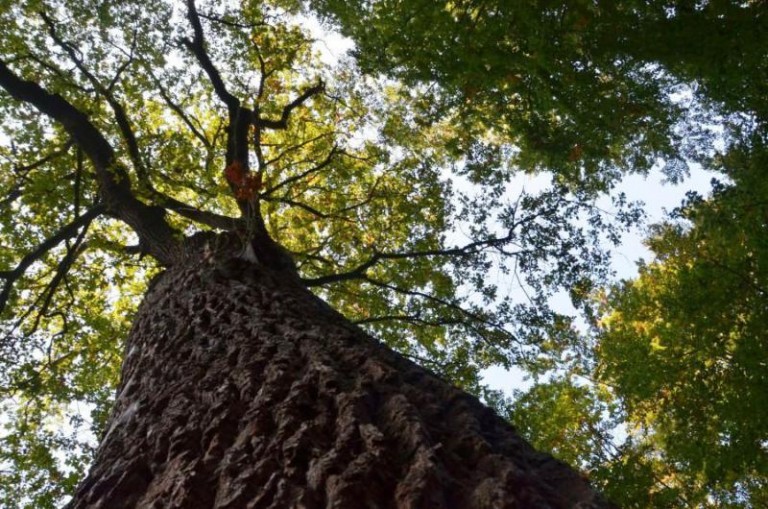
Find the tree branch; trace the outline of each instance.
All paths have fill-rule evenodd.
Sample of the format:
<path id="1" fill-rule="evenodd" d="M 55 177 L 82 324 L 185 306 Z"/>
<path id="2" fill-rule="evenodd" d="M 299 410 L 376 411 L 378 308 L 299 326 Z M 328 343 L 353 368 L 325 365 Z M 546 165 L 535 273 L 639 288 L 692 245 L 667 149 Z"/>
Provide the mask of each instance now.
<path id="1" fill-rule="evenodd" d="M 209 21 L 221 24 L 235 28 L 246 29 L 250 29 L 258 27 L 266 26 L 266 22 L 244 23 L 238 23 L 238 22 L 226 19 L 211 14 L 199 13 L 198 12 L 198 16 Z"/>
<path id="2" fill-rule="evenodd" d="M 369 259 L 353 269 L 346 272 L 328 275 L 310 279 L 302 279 L 307 286 L 318 286 L 353 279 L 366 279 L 365 275 L 366 271 L 381 260 L 403 259 L 438 256 L 469 256 L 478 253 L 486 247 L 497 247 L 511 242 L 514 237 L 511 233 L 503 238 L 492 238 L 471 243 L 464 246 L 447 249 L 442 249 L 389 253 L 379 252 L 374 249 L 374 253 Z M 505 253 L 510 255 L 519 253 Z"/>
<path id="3" fill-rule="evenodd" d="M 43 113 L 62 124 L 65 129 L 75 141 L 89 155 L 97 169 L 100 181 L 107 193 L 122 193 L 129 189 L 128 179 L 124 169 L 117 167 L 108 170 L 113 164 L 114 155 L 113 150 L 101 133 L 95 128 L 86 115 L 77 109 L 59 95 L 50 93 L 34 82 L 21 79 L 12 72 L 4 60 L 0 59 L 0 84 L 11 96 L 20 101 L 30 103 Z"/>
<path id="4" fill-rule="evenodd" d="M 46 239 L 31 252 L 24 256 L 13 270 L 0 272 L 0 279 L 4 279 L 5 283 L 0 294 L 0 314 L 4 309 L 13 285 L 17 280 L 23 276 L 28 268 L 35 262 L 39 260 L 48 252 L 66 240 L 77 236 L 80 228 L 88 226 L 91 222 L 105 211 L 103 206 L 99 204 L 93 207 Z"/>
<path id="5" fill-rule="evenodd" d="M 61 156 L 67 153 L 73 144 L 72 140 L 68 139 L 61 148 L 50 153 L 37 161 L 24 165 L 15 167 L 12 171 L 22 181 L 27 179 L 27 175 L 32 171 Z M 5 197 L 0 202 L 0 209 L 8 206 L 23 194 L 23 182 L 16 182 L 6 193 Z"/>
<path id="6" fill-rule="evenodd" d="M 156 192 L 158 205 L 168 209 L 188 219 L 211 227 L 229 231 L 233 231 L 243 224 L 243 220 L 199 209 L 175 199 L 162 193 Z"/>
<path id="7" fill-rule="evenodd" d="M 509 228 L 506 237 L 494 237 L 469 243 L 463 246 L 446 249 L 439 249 L 419 251 L 411 251 L 391 253 L 378 252 L 373 248 L 374 253 L 369 259 L 349 271 L 315 278 L 307 278 L 302 280 L 308 287 L 317 286 L 355 279 L 366 279 L 366 271 L 377 263 L 383 260 L 406 259 L 423 257 L 444 256 L 470 256 L 478 253 L 487 248 L 495 248 L 502 254 L 508 256 L 518 256 L 526 251 L 522 250 L 512 252 L 504 250 L 504 246 L 513 243 L 516 237 L 515 230 L 521 226 L 542 216 L 553 213 L 557 210 L 553 208 L 538 213 L 532 214 L 514 222 Z M 288 204 L 308 208 L 297 202 L 281 198 L 275 200 L 284 202 Z M 317 214 L 323 214 L 311 208 L 310 212 Z M 333 217 L 330 213 L 319 217 Z M 345 211 L 350 207 L 336 212 L 337 213 Z"/>
<path id="8" fill-rule="evenodd" d="M 0 202 L 0 209 L 2 209 L 9 206 L 23 194 L 22 187 L 21 183 L 17 183 L 13 188 L 6 192 L 6 196 Z"/>
<path id="9" fill-rule="evenodd" d="M 122 74 L 130 65 L 133 62 L 136 43 L 136 34 L 134 31 L 134 38 L 131 44 L 131 50 L 127 57 L 126 61 L 121 64 L 118 68 L 115 74 L 106 87 L 106 90 L 110 92 L 112 91 L 119 81 Z"/>
<path id="10" fill-rule="evenodd" d="M 229 119 L 226 161 L 227 166 L 237 161 L 247 173 L 249 165 L 248 133 L 254 113 L 250 109 L 243 107 L 240 100 L 229 92 L 220 74 L 211 60 L 206 50 L 204 34 L 200 18 L 194 0 L 187 0 L 187 16 L 192 26 L 194 35 L 192 39 L 185 38 L 181 41 L 194 55 L 210 80 L 216 94 L 227 106 Z M 244 214 L 259 214 L 258 208 L 240 205 Z"/>
<path id="11" fill-rule="evenodd" d="M 97 92 L 103 95 L 113 111 L 117 125 L 128 149 L 129 155 L 139 177 L 142 182 L 148 183 L 147 170 L 141 158 L 138 143 L 125 110 L 122 105 L 111 92 L 115 81 L 122 71 L 120 70 L 109 86 L 104 86 L 94 74 L 90 72 L 78 55 L 74 47 L 59 37 L 55 24 L 46 13 L 41 11 L 40 15 L 48 27 L 50 36 L 59 47 L 66 52 L 70 59 L 91 84 Z M 132 56 L 126 64 L 132 62 Z"/>
<path id="12" fill-rule="evenodd" d="M 333 133 L 329 132 L 325 132 L 294 145 L 291 145 L 277 154 L 276 156 L 271 159 L 265 161 L 265 165 L 269 166 L 276 163 L 289 154 L 295 152 L 324 138 L 332 137 Z M 282 147 L 284 143 L 276 143 L 271 145 L 265 144 L 265 146 Z M 304 160 L 294 162 L 292 165 L 296 165 L 302 163 L 306 163 L 308 159 L 302 159 Z M 331 150 L 336 150 L 337 146 L 335 143 Z"/>
<path id="13" fill-rule="evenodd" d="M 159 91 L 161 97 L 166 103 L 172 111 L 176 113 L 190 130 L 195 137 L 209 150 L 212 148 L 212 144 L 207 138 L 193 122 L 179 104 L 178 104 L 171 98 L 169 93 L 162 85 L 160 81 L 148 66 L 147 70 Z"/>
<path id="14" fill-rule="evenodd" d="M 228 91 L 218 71 L 211 60 L 205 48 L 205 43 L 204 34 L 197 9 L 194 0 L 187 0 L 187 16 L 192 26 L 194 34 L 193 39 L 183 38 L 181 41 L 195 56 L 211 82 L 218 97 L 226 104 L 230 111 L 237 110 L 240 106 L 240 101 Z"/>
<path id="15" fill-rule="evenodd" d="M 77 56 L 72 46 L 58 37 L 53 23 L 45 14 L 41 13 L 45 22 L 49 27 L 50 36 L 64 49 L 78 68 L 99 92 L 104 95 L 113 110 L 116 120 L 127 146 L 138 176 L 141 182 L 153 196 L 160 206 L 166 207 L 192 220 L 214 227 L 230 230 L 234 228 L 234 219 L 203 211 L 179 201 L 155 189 L 151 182 L 146 168 L 141 158 L 138 143 L 124 108 L 115 98 L 110 91 L 114 82 L 108 87 L 104 87 L 93 74 L 88 71 L 84 64 Z M 133 58 L 131 54 L 121 70 L 131 62 Z M 200 135 L 205 145 L 210 146 L 206 139 Z M 188 123 L 194 134 L 198 134 L 192 125 Z M 172 104 L 168 97 L 167 102 Z M 182 118 L 187 120 L 183 114 Z"/>
<path id="16" fill-rule="evenodd" d="M 263 118 L 259 115 L 254 116 L 253 123 L 256 127 L 278 130 L 282 130 L 287 129 L 290 115 L 292 111 L 301 105 L 310 98 L 325 90 L 325 83 L 321 80 L 315 85 L 307 89 L 298 97 L 290 103 L 284 106 L 280 119 L 276 120 Z"/>
<path id="17" fill-rule="evenodd" d="M 126 145 L 140 181 L 147 189 L 155 200 L 157 205 L 170 209 L 182 216 L 208 226 L 229 230 L 235 229 L 237 223 L 236 219 L 200 210 L 167 195 L 155 189 L 149 178 L 148 172 L 141 158 L 138 143 L 125 110 L 111 92 L 110 87 L 106 87 L 88 70 L 71 45 L 59 37 L 53 22 L 44 12 L 40 14 L 49 28 L 49 33 L 54 40 L 69 56 L 72 61 L 91 83 L 106 99 L 115 114 L 115 118 Z M 132 54 L 126 63 L 130 63 L 133 59 Z M 203 139 L 208 147 L 207 140 Z"/>
<path id="18" fill-rule="evenodd" d="M 474 330 L 483 341 L 486 341 L 490 346 L 499 347 L 499 345 L 488 339 L 483 332 L 472 325 L 472 322 L 480 323 L 490 327 L 500 332 L 513 341 L 519 342 L 512 333 L 508 332 L 501 324 L 495 323 L 477 314 L 465 309 L 456 302 L 450 301 L 416 290 L 407 289 L 403 288 L 367 277 L 362 279 L 371 285 L 390 290 L 400 294 L 423 298 L 423 299 L 434 302 L 453 310 L 471 319 L 471 322 L 460 321 L 461 324 L 470 329 Z"/>
<path id="19" fill-rule="evenodd" d="M 334 217 L 333 214 L 325 213 L 314 208 L 304 203 L 296 201 L 286 197 L 263 197 L 264 201 L 276 202 L 300 208 L 312 214 L 317 217 L 322 219 L 326 219 Z"/>
<path id="20" fill-rule="evenodd" d="M 337 146 L 334 146 L 323 161 L 311 168 L 303 172 L 288 178 L 284 180 L 264 191 L 261 195 L 262 197 L 271 195 L 272 194 L 279 189 L 304 178 L 313 173 L 320 171 L 329 165 L 332 161 L 333 157 L 338 151 Z M 268 163 L 270 163 L 278 159 L 276 158 Z"/>
<path id="21" fill-rule="evenodd" d="M 429 320 L 422 318 L 417 315 L 380 315 L 357 320 L 353 320 L 352 323 L 359 325 L 390 321 L 400 321 L 433 327 L 439 327 L 449 325 L 460 325 L 464 323 L 458 319 L 451 319 Z"/>
<path id="22" fill-rule="evenodd" d="M 78 234 L 74 243 L 72 246 L 67 245 L 67 251 L 65 255 L 57 265 L 56 272 L 44 291 L 44 297 L 42 305 L 38 307 L 37 314 L 31 328 L 32 331 L 37 330 L 41 319 L 46 316 L 56 291 L 61 282 L 65 280 L 69 270 L 79 254 L 81 253 L 80 246 L 82 245 L 90 225 L 90 220 Z"/>
<path id="23" fill-rule="evenodd" d="M 96 129 L 87 116 L 58 94 L 51 94 L 36 83 L 19 78 L 6 64 L 4 60 L 0 59 L 0 86 L 17 100 L 31 104 L 42 113 L 59 122 L 93 163 L 99 186 L 100 195 L 106 209 L 134 229 L 146 250 L 162 264 L 171 266 L 180 256 L 181 243 L 176 237 L 176 231 L 166 222 L 163 212 L 141 202 L 133 195 L 129 178 L 125 169 L 116 163 L 113 149 L 101 133 Z"/>

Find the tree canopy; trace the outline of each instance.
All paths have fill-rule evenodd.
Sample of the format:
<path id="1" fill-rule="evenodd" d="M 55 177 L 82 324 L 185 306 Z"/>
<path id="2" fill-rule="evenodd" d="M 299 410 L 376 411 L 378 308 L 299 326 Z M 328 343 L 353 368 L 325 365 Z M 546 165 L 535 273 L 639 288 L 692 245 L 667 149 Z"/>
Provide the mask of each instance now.
<path id="1" fill-rule="evenodd" d="M 765 354 L 766 350 L 763 261 L 765 254 L 765 187 L 759 171 L 765 164 L 766 151 L 761 141 L 754 146 L 734 148 L 722 159 L 723 173 L 733 180 L 728 185 L 717 181 L 708 200 L 693 195 L 676 213 L 683 221 L 658 225 L 649 241 L 657 259 L 641 268 L 638 279 L 614 288 L 605 304 L 610 311 L 602 324 L 597 351 L 597 372 L 624 402 L 629 424 L 636 428 L 642 445 L 662 452 L 665 474 L 683 479 L 676 489 L 691 504 L 700 504 L 713 495 L 721 503 L 741 506 L 747 499 L 754 507 L 766 503 L 765 477 L 767 454 L 765 440 L 766 386 Z"/>
<path id="2" fill-rule="evenodd" d="M 396 349 L 505 411 L 530 439 L 587 471 L 618 501 L 630 507 L 724 506 L 766 501 L 766 347 L 762 324 L 766 283 L 761 264 L 766 191 L 760 176 L 764 162 L 768 32 L 763 2 L 539 2 L 324 1 L 160 2 L 28 1 L 0 1 L 0 320 L 1 403 L 0 500 L 7 507 L 49 507 L 71 492 L 92 454 L 91 436 L 101 434 L 122 357 L 122 342 L 138 302 L 153 274 L 175 257 L 175 246 L 220 230 L 247 237 L 263 230 L 278 244 L 268 255 L 291 258 L 301 279 L 341 312 Z M 691 196 L 668 221 L 653 228 L 648 243 L 657 258 L 641 266 L 637 280 L 610 285 L 609 251 L 624 229 L 641 221 L 643 211 L 612 190 L 622 176 L 661 166 L 669 180 L 680 181 L 694 162 L 722 173 L 710 197 Z M 536 377 L 534 388 L 510 401 L 483 386 L 480 371 L 492 365 L 523 368 Z M 328 63 L 306 26 L 315 15 L 355 41 L 351 57 Z M 588 320 L 592 331 L 579 330 L 577 318 L 551 309 L 549 298 L 564 291 Z M 596 204 L 607 195 L 615 205 L 609 214 Z"/>

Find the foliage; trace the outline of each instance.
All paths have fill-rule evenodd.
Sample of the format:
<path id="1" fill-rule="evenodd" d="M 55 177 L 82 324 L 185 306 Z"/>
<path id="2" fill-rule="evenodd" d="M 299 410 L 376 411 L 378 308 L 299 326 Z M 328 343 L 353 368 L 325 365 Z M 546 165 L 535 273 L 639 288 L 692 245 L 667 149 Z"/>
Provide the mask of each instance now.
<path id="1" fill-rule="evenodd" d="M 153 273 L 173 259 L 171 246 L 199 231 L 228 229 L 244 236 L 267 234 L 290 252 L 306 285 L 316 288 L 334 306 L 403 353 L 412 356 L 471 391 L 483 394 L 478 372 L 492 364 L 545 366 L 572 342 L 572 334 L 553 334 L 561 320 L 546 307 L 546 296 L 564 287 L 586 287 L 605 275 L 604 239 L 617 240 L 617 230 L 638 217 L 629 208 L 615 225 L 603 220 L 589 189 L 574 188 L 558 177 L 542 192 L 525 192 L 512 179 L 514 146 L 496 143 L 492 128 L 478 124 L 471 145 L 463 146 L 459 110 L 441 118 L 422 115 L 430 93 L 395 81 L 363 76 L 352 60 L 328 67 L 294 16 L 297 6 L 282 2 L 219 4 L 50 2 L 4 2 L 0 8 L 0 27 L 6 35 L 0 48 L 0 114 L 2 118 L 0 248 L 2 334 L 3 468 L 3 505 L 47 507 L 72 488 L 104 421 L 120 363 L 121 343 L 139 299 Z M 519 302 L 486 277 L 488 270 L 513 275 L 531 291 L 530 303 Z"/>
<path id="2" fill-rule="evenodd" d="M 500 0 L 413 1 L 323 0 L 311 3 L 357 42 L 356 55 L 364 69 L 426 86 L 429 99 L 420 109 L 427 118 L 441 118 L 454 113 L 461 128 L 455 144 L 469 148 L 478 133 L 488 129 L 517 149 L 512 161 L 522 170 L 555 169 L 561 181 L 582 189 L 608 188 L 627 171 L 645 172 L 662 158 L 673 181 L 686 173 L 686 161 L 700 161 L 711 155 L 712 135 L 706 128 L 719 121 L 697 107 L 712 104 L 734 114 L 736 131 L 752 128 L 752 122 L 764 123 L 768 117 L 765 100 L 768 71 L 764 50 L 768 32 L 764 2 L 695 1 L 691 0 L 645 1 L 578 0 L 569 2 L 540 0 L 513 5 Z M 679 100 L 691 93 L 697 102 Z"/>
<path id="3" fill-rule="evenodd" d="M 542 450 L 550 451 L 560 459 L 572 465 L 583 466 L 598 464 L 605 459 L 604 442 L 610 433 L 609 422 L 603 419 L 602 413 L 606 410 L 598 397 L 584 384 L 578 384 L 572 379 L 563 377 L 543 383 L 538 383 L 525 392 L 517 391 L 512 405 L 509 411 L 509 417 L 523 435 L 531 438 L 534 446 Z M 586 460 L 586 464 L 578 465 Z"/>
<path id="4" fill-rule="evenodd" d="M 675 136 L 670 128 L 679 110 L 669 99 L 665 89 L 673 83 L 652 60 L 634 58 L 622 40 L 630 24 L 625 11 L 633 11 L 634 2 L 556 2 L 544 0 L 510 6 L 507 2 L 465 0 L 450 2 L 384 0 L 379 2 L 323 0 L 320 4 L 329 17 L 340 22 L 343 30 L 359 44 L 356 54 L 364 69 L 383 72 L 411 83 L 430 83 L 430 100 L 423 108 L 425 115 L 437 119 L 454 110 L 462 131 L 455 143 L 470 146 L 477 133 L 489 129 L 517 148 L 513 163 L 527 171 L 556 168 L 560 180 L 583 189 L 608 188 L 622 173 L 616 170 L 647 171 L 660 155 L 672 155 Z"/>
<path id="5" fill-rule="evenodd" d="M 670 478 L 668 485 L 689 484 L 724 503 L 748 500 L 756 507 L 766 502 L 766 473 L 768 469 L 768 429 L 764 417 L 768 411 L 768 372 L 765 367 L 767 317 L 765 307 L 768 250 L 765 242 L 768 188 L 760 174 L 768 161 L 765 145 L 758 141 L 752 146 L 734 147 L 720 163 L 730 183 L 716 182 L 712 196 L 706 200 L 694 195 L 678 211 L 679 222 L 660 224 L 649 241 L 657 260 L 641 267 L 638 279 L 616 287 L 605 302 L 610 313 L 603 322 L 598 349 L 598 373 L 625 405 L 628 422 L 640 439 L 663 452 L 664 463 L 657 475 Z"/>
<path id="6" fill-rule="evenodd" d="M 739 456 L 765 430 L 737 402 L 760 405 L 758 374 L 766 345 L 743 338 L 759 337 L 760 301 L 758 290 L 742 289 L 737 276 L 759 284 L 761 161 L 759 140 L 717 163 L 733 181 L 719 186 L 710 202 L 693 198 L 682 213 L 688 227 L 669 223 L 658 231 L 652 246 L 661 259 L 644 268 L 638 282 L 616 289 L 603 311 L 614 309 L 595 358 L 575 319 L 550 309 L 549 297 L 566 292 L 577 306 L 589 306 L 591 297 L 609 279 L 608 250 L 643 213 L 621 195 L 613 196 L 614 215 L 606 215 L 594 202 L 628 172 L 645 172 L 664 156 L 673 181 L 687 172 L 686 159 L 710 163 L 713 131 L 705 127 L 726 119 L 725 139 L 738 130 L 760 132 L 765 121 L 765 62 L 760 1 L 734 7 L 728 2 L 293 1 L 194 2 L 0 0 L 0 503 L 8 507 L 50 507 L 72 490 L 100 435 L 123 354 L 121 341 L 149 280 L 168 260 L 147 241 L 146 224 L 161 225 L 158 235 L 189 239 L 198 231 L 234 231 L 251 236 L 263 223 L 269 236 L 291 253 L 304 284 L 313 287 L 335 307 L 398 350 L 503 409 L 538 444 L 589 470 L 608 492 L 631 507 L 758 495 L 765 485 L 760 453 Z M 714 340 L 693 366 L 668 359 L 670 371 L 646 371 L 660 355 L 643 341 L 661 334 L 657 320 L 671 324 L 670 335 L 687 327 L 683 309 L 711 310 L 680 345 L 665 335 L 661 348 L 682 352 L 725 333 L 722 343 L 745 345 L 743 362 L 710 376 L 705 368 L 734 353 Z M 328 64 L 303 24 L 314 11 L 356 41 L 353 57 Z M 478 375 L 485 366 L 523 367 L 540 381 L 511 403 L 484 388 Z M 617 423 L 642 424 L 624 443 L 611 436 Z M 644 336 L 622 325 L 631 312 L 655 336 Z M 665 396 L 666 415 L 644 413 L 651 397 Z M 683 294 L 680 277 L 698 278 L 697 300 Z M 702 258 L 702 251 L 737 272 L 726 278 Z M 718 464 L 696 455 L 697 443 L 722 452 Z M 84 118 L 94 136 L 78 136 Z M 716 58 L 725 47 L 739 57 Z M 683 53 L 677 41 L 697 41 Z M 707 416 L 693 416 L 693 408 L 708 408 Z M 731 444 L 712 439 L 725 431 Z M 750 34 L 753 47 L 734 34 Z M 714 273 L 714 287 L 700 283 Z"/>

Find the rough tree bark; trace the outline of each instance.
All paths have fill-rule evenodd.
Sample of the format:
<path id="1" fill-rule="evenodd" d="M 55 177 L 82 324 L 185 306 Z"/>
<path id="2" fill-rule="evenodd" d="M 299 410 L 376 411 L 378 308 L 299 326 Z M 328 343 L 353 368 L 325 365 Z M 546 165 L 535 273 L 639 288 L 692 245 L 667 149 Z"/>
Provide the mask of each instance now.
<path id="1" fill-rule="evenodd" d="M 472 397 L 378 343 L 306 290 L 289 272 L 275 270 L 234 257 L 188 257 L 188 263 L 169 269 L 153 283 L 140 309 L 128 340 L 116 405 L 90 473 L 68 507 L 73 508 L 433 508 L 566 508 L 609 507 L 575 471 L 527 444 L 510 425 Z"/>

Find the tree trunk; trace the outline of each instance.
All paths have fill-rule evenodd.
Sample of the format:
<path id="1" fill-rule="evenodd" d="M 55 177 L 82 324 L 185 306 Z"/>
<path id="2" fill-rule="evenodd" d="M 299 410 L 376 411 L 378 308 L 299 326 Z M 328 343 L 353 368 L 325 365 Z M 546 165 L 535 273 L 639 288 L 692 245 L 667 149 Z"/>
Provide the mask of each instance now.
<path id="1" fill-rule="evenodd" d="M 300 286 L 295 278 L 237 258 L 222 262 L 200 260 L 168 270 L 152 284 L 130 333 L 115 407 L 91 471 L 68 508 L 350 508 L 521 508 L 608 507 L 578 474 L 546 454 L 536 452 L 504 421 L 478 401 L 378 343 Z"/>

